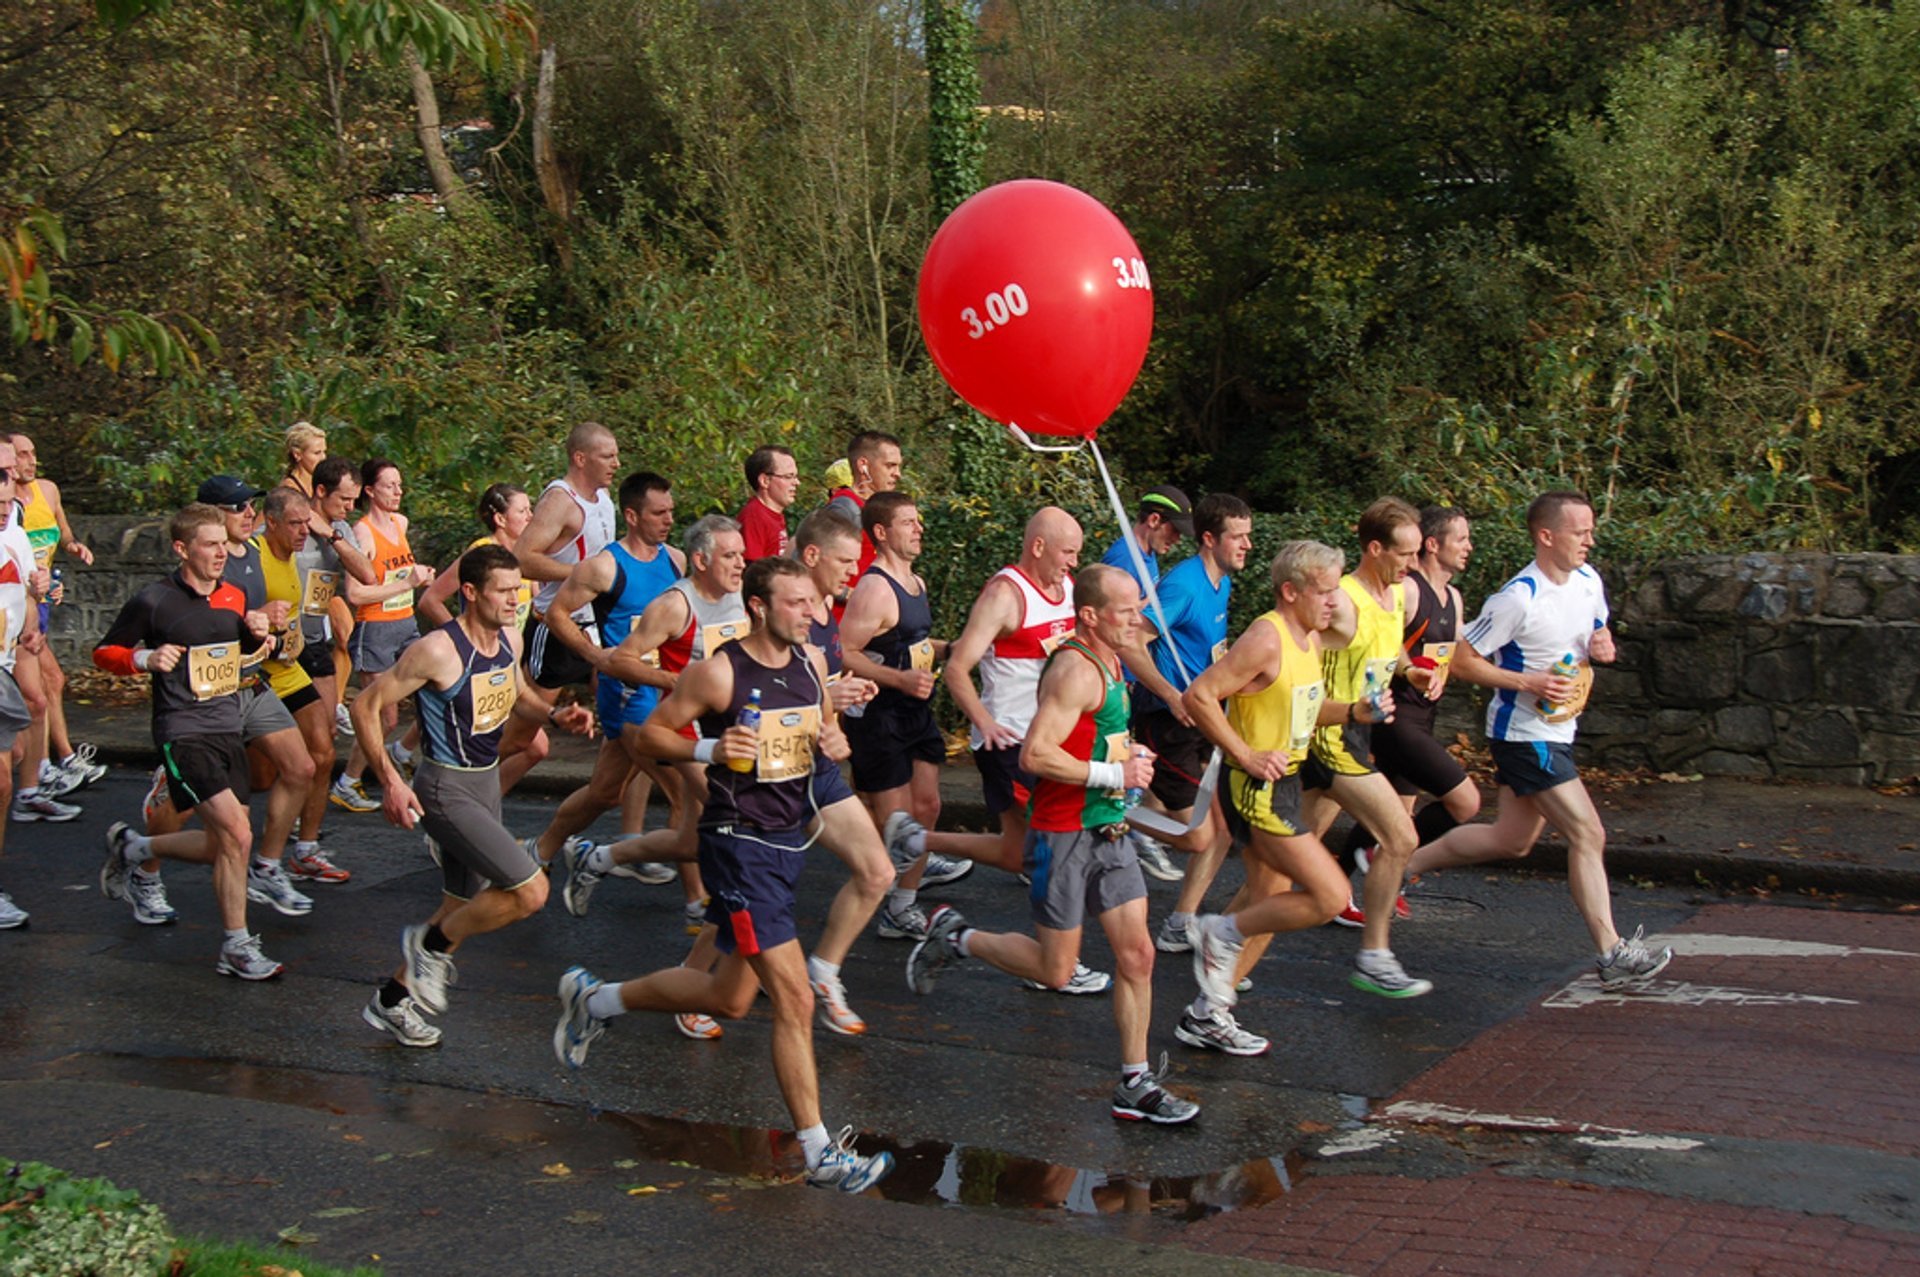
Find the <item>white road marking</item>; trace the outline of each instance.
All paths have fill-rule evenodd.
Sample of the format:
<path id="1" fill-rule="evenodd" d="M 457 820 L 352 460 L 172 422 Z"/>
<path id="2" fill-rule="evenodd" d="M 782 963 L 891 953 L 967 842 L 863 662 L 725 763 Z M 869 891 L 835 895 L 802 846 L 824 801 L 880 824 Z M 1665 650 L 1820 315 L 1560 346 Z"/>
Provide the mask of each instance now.
<path id="1" fill-rule="evenodd" d="M 1637 1131 L 1594 1123 L 1569 1121 L 1546 1115 L 1520 1115 L 1459 1108 L 1449 1105 L 1418 1101 L 1399 1101 L 1388 1106 L 1380 1113 L 1383 1118 L 1414 1123 L 1483 1127 L 1512 1130 L 1532 1130 L 1633 1139 L 1650 1138 Z"/>
<path id="2" fill-rule="evenodd" d="M 1375 1125 L 1345 1132 L 1336 1138 L 1321 1146 L 1318 1152 L 1321 1157 L 1331 1157 L 1369 1151 L 1392 1144 L 1396 1139 L 1396 1133 L 1381 1126 Z"/>
<path id="3" fill-rule="evenodd" d="M 1849 946 L 1810 941 L 1728 934 L 1682 933 L 1647 938 L 1649 949 L 1670 946 L 1676 956 L 1697 957 L 1792 957 L 1803 958 L 1873 956 L 1920 958 L 1920 953 L 1891 949 Z"/>
<path id="4" fill-rule="evenodd" d="M 1618 1136 L 1578 1136 L 1574 1142 L 1600 1149 L 1638 1150 L 1672 1152 L 1684 1152 L 1704 1146 L 1704 1141 L 1682 1137 L 1637 1134 Z"/>
<path id="5" fill-rule="evenodd" d="M 1654 980 L 1615 990 L 1606 989 L 1595 974 L 1585 974 L 1545 1000 L 1542 1005 L 1551 1009 L 1578 1009 L 1595 1005 L 1631 1003 L 1635 1004 L 1688 1006 L 1725 1005 L 1762 1007 L 1792 1005 L 1859 1005 L 1855 1000 L 1797 993 L 1701 985 L 1683 981 Z"/>

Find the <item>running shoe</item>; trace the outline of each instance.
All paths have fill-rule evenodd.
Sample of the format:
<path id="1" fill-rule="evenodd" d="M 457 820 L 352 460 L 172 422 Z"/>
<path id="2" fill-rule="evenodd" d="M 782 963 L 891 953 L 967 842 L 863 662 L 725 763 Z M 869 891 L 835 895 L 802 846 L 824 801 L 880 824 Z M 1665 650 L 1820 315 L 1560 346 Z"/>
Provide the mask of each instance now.
<path id="1" fill-rule="evenodd" d="M 878 916 L 877 929 L 881 938 L 919 940 L 928 936 L 928 917 L 915 902 L 896 912 L 890 904 L 883 904 Z"/>
<path id="2" fill-rule="evenodd" d="M 354 813 L 365 813 L 379 810 L 381 804 L 367 794 L 361 780 L 352 780 L 343 775 L 331 785 L 328 793 L 329 801 L 334 805 Z"/>
<path id="3" fill-rule="evenodd" d="M 144 828 L 150 835 L 154 830 L 154 826 L 164 810 L 171 807 L 171 795 L 164 766 L 156 766 L 153 772 L 150 785 L 143 799 L 142 810 Z"/>
<path id="4" fill-rule="evenodd" d="M 1096 995 L 1104 992 L 1111 986 L 1111 976 L 1107 973 L 1093 970 L 1076 961 L 1074 970 L 1067 983 L 1056 988 L 1033 980 L 1022 980 L 1025 986 L 1032 989 L 1069 995 Z"/>
<path id="5" fill-rule="evenodd" d="M 1272 1045 L 1268 1039 L 1244 1029 L 1229 1011 L 1218 1010 L 1206 1019 L 1195 1017 L 1190 1010 L 1183 1012 L 1175 1030 L 1177 1041 L 1196 1048 L 1220 1051 L 1229 1055 L 1251 1057 L 1266 1054 Z"/>
<path id="6" fill-rule="evenodd" d="M 403 960 L 407 973 L 406 984 L 414 999 L 430 1014 L 445 1014 L 448 989 L 458 982 L 457 970 L 450 955 L 428 951 L 424 943 L 428 929 L 427 924 L 417 924 L 403 929 L 402 938 Z"/>
<path id="7" fill-rule="evenodd" d="M 1632 937 L 1620 939 L 1609 953 L 1596 961 L 1601 984 L 1608 989 L 1618 989 L 1651 978 L 1663 971 L 1673 957 L 1672 948 L 1663 948 L 1657 953 L 1650 951 L 1644 942 L 1644 926 L 1637 928 Z"/>
<path id="8" fill-rule="evenodd" d="M 94 746 L 88 743 L 75 743 L 73 754 L 58 763 L 43 762 L 43 775 L 50 771 L 64 774 L 75 779 L 71 788 L 78 788 L 90 785 L 105 777 L 108 772 L 107 766 L 97 761 Z"/>
<path id="9" fill-rule="evenodd" d="M 100 872 L 99 880 L 102 892 L 109 899 L 126 901 L 131 899 L 129 884 L 131 866 L 126 855 L 127 845 L 133 836 L 131 829 L 125 822 L 115 822 L 108 830 L 106 836 L 107 855 Z"/>
<path id="10" fill-rule="evenodd" d="M 136 871 L 128 876 L 128 887 L 133 916 L 138 924 L 150 926 L 166 925 L 177 921 L 177 912 L 168 901 L 163 880 L 159 874 L 145 874 Z"/>
<path id="11" fill-rule="evenodd" d="M 709 902 L 705 896 L 700 899 L 686 902 L 683 912 L 685 934 L 697 937 L 707 924 L 707 914 Z"/>
<path id="12" fill-rule="evenodd" d="M 972 872 L 976 862 L 970 859 L 951 857 L 938 853 L 929 853 L 921 884 L 922 888 L 938 887 L 957 881 Z"/>
<path id="13" fill-rule="evenodd" d="M 941 971 L 964 960 L 956 944 L 959 933 L 967 927 L 964 917 L 951 906 L 941 905 L 936 907 L 931 917 L 922 917 L 923 936 L 909 954 L 906 967 L 907 983 L 913 992 L 923 995 L 930 993 Z"/>
<path id="14" fill-rule="evenodd" d="M 280 974 L 284 966 L 263 955 L 260 936 L 250 934 L 242 941 L 223 946 L 215 968 L 218 973 L 249 981 L 264 981 Z"/>
<path id="15" fill-rule="evenodd" d="M 382 1005 L 377 991 L 361 1012 L 361 1019 L 371 1027 L 388 1032 L 403 1046 L 415 1048 L 433 1047 L 441 1041 L 442 1031 L 424 1018 L 414 998 L 405 996 L 393 1008 Z"/>
<path id="16" fill-rule="evenodd" d="M 11 818 L 15 821 L 25 823 L 39 822 L 62 823 L 72 821 L 82 814 L 82 807 L 60 802 L 43 792 L 37 792 L 31 796 L 16 793 L 11 806 Z"/>
<path id="17" fill-rule="evenodd" d="M 1172 954 L 1190 952 L 1192 947 L 1187 934 L 1187 928 L 1184 922 L 1177 923 L 1170 914 L 1163 922 L 1155 937 L 1155 946 L 1158 951 Z"/>
<path id="18" fill-rule="evenodd" d="M 809 978 L 820 1022 L 832 1032 L 846 1036 L 859 1036 L 866 1032 L 866 1022 L 848 1006 L 843 983 L 837 975 L 823 979 Z"/>
<path id="19" fill-rule="evenodd" d="M 1353 928 L 1360 928 L 1365 926 L 1365 914 L 1351 894 L 1347 904 L 1331 921 L 1337 925 Z"/>
<path id="20" fill-rule="evenodd" d="M 339 884 L 350 880 L 351 872 L 331 862 L 316 843 L 308 845 L 304 851 L 300 844 L 284 858 L 284 868 L 290 878 L 321 884 Z"/>
<path id="21" fill-rule="evenodd" d="M 80 774 L 67 771 L 43 760 L 38 773 L 38 788 L 41 794 L 49 798 L 58 799 L 80 788 L 82 781 Z"/>
<path id="22" fill-rule="evenodd" d="M 1355 862 L 1363 882 L 1370 869 L 1372 859 L 1378 848 L 1369 846 L 1355 849 Z M 1411 911 L 1403 890 L 1396 894 L 1395 909 L 1395 921 L 1405 921 L 1411 917 Z M 1349 907 L 1360 919 L 1359 925 L 1364 925 L 1364 912 L 1356 907 L 1350 896 Z"/>
<path id="23" fill-rule="evenodd" d="M 1158 880 L 1167 882 L 1180 881 L 1184 875 L 1183 869 L 1174 863 L 1165 844 L 1136 831 L 1130 835 L 1141 869 L 1148 875 Z"/>
<path id="24" fill-rule="evenodd" d="M 673 1016 L 675 1028 L 685 1037 L 698 1041 L 709 1041 L 716 1040 L 724 1036 L 724 1031 L 721 1025 L 711 1017 L 701 1013 L 683 1013 Z"/>
<path id="25" fill-rule="evenodd" d="M 1349 982 L 1355 988 L 1387 998 L 1403 999 L 1421 996 L 1431 991 L 1433 986 L 1429 980 L 1408 976 L 1395 956 L 1389 953 L 1383 958 L 1362 956 L 1356 960 L 1355 969 L 1350 973 Z"/>
<path id="26" fill-rule="evenodd" d="M 10 895 L 0 890 L 0 929 L 15 929 L 28 925 L 30 915 L 13 903 Z"/>
<path id="27" fill-rule="evenodd" d="M 1237 995 L 1235 971 L 1244 944 L 1227 941 L 1223 932 L 1226 919 L 1218 915 L 1194 915 L 1188 926 L 1188 939 L 1193 948 L 1193 968 L 1196 981 L 1200 989 L 1216 1007 L 1230 1009 L 1237 1003 Z"/>
<path id="28" fill-rule="evenodd" d="M 390 760 L 403 778 L 410 780 L 415 770 L 415 757 L 404 752 L 404 748 L 397 739 L 386 746 L 386 752 Z"/>
<path id="29" fill-rule="evenodd" d="M 1130 1083 L 1123 1080 L 1113 1093 L 1111 1107 L 1113 1116 L 1122 1120 L 1145 1121 L 1157 1124 L 1180 1124 L 1193 1120 L 1200 1112 L 1198 1104 L 1167 1092 L 1159 1083 L 1168 1071 L 1168 1056 L 1163 1052 L 1158 1070 L 1146 1071 Z"/>
<path id="30" fill-rule="evenodd" d="M 349 737 L 354 737 L 356 733 L 347 704 L 343 703 L 336 704 L 334 712 L 335 724 L 337 732 Z"/>
<path id="31" fill-rule="evenodd" d="M 583 1068 L 591 1043 L 605 1032 L 607 1021 L 593 1017 L 587 1007 L 589 997 L 603 983 L 583 968 L 576 966 L 566 971 L 560 979 L 558 991 L 562 1009 L 552 1037 L 555 1055 L 563 1065 L 575 1069 Z"/>
<path id="32" fill-rule="evenodd" d="M 610 871 L 611 875 L 631 879 L 646 885 L 665 885 L 676 880 L 679 874 L 673 865 L 662 862 L 639 862 L 628 864 L 615 864 Z"/>
<path id="33" fill-rule="evenodd" d="M 914 849 L 916 844 L 923 847 L 924 827 L 905 811 L 895 811 L 888 816 L 883 831 L 883 836 L 889 858 L 897 873 L 903 873 L 919 858 L 920 852 Z"/>
<path id="34" fill-rule="evenodd" d="M 297 917 L 311 913 L 313 903 L 311 899 L 293 887 L 280 863 L 276 861 L 263 863 L 256 860 L 249 863 L 247 874 L 247 894 L 249 900 L 270 906 L 285 916 Z"/>
<path id="35" fill-rule="evenodd" d="M 575 836 L 567 839 L 562 849 L 561 857 L 567 872 L 567 878 L 562 893 L 563 902 L 569 914 L 580 919 L 587 915 L 590 899 L 604 875 L 585 866 L 586 857 L 596 848 L 591 839 Z"/>
<path id="36" fill-rule="evenodd" d="M 812 1186 L 837 1189 L 849 1193 L 862 1193 L 882 1180 L 893 1170 L 894 1158 L 886 1150 L 869 1156 L 854 1152 L 852 1141 L 853 1133 L 851 1126 L 846 1126 L 807 1175 L 807 1182 Z"/>

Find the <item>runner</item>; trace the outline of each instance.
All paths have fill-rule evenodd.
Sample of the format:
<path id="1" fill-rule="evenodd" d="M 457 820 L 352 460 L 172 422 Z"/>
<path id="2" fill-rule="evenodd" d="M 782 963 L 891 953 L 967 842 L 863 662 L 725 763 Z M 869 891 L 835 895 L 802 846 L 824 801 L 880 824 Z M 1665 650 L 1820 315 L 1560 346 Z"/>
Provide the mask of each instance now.
<path id="1" fill-rule="evenodd" d="M 1587 561 L 1594 539 L 1595 516 L 1589 499 L 1577 492 L 1549 491 L 1530 503 L 1525 520 L 1536 557 L 1488 600 L 1453 652 L 1452 675 L 1499 689 L 1488 706 L 1487 731 L 1499 785 L 1498 814 L 1493 824 L 1462 825 L 1415 852 L 1408 869 L 1416 873 L 1527 855 L 1549 821 L 1568 841 L 1568 887 L 1593 940 L 1600 983 L 1609 988 L 1623 987 L 1655 976 L 1671 961 L 1672 949 L 1651 952 L 1643 942 L 1644 928 L 1623 939 L 1615 928 L 1604 856 L 1606 830 L 1572 759 L 1572 742 L 1592 681 L 1591 662 L 1609 663 L 1616 655 L 1604 585 Z M 1575 673 L 1564 677 L 1554 667 L 1571 655 Z"/>
<path id="2" fill-rule="evenodd" d="M 798 496 L 799 474 L 794 454 L 787 448 L 774 445 L 763 445 L 750 454 L 745 463 L 746 482 L 751 496 L 735 517 L 741 525 L 747 561 L 774 555 L 785 556 L 791 543 L 785 513 Z"/>
<path id="3" fill-rule="evenodd" d="M 524 636 L 527 667 L 536 694 L 552 705 L 563 687 L 588 684 L 594 675 L 593 665 L 564 645 L 551 640 L 545 617 L 572 568 L 596 555 L 617 537 L 619 518 L 608 489 L 619 471 L 619 446 L 611 431 L 596 422 L 582 422 L 572 429 L 566 443 L 568 466 L 565 476 L 550 482 L 535 503 L 533 518 L 514 550 L 527 579 L 536 582 L 532 621 Z M 525 747 L 528 728 L 511 724 L 501 750 L 504 759 Z M 590 626 L 594 617 L 585 601 L 572 615 L 577 627 Z"/>
<path id="4" fill-rule="evenodd" d="M 387 1031 L 404 1047 L 431 1047 L 442 1033 L 420 1015 L 445 1013 L 449 989 L 457 980 L 452 954 L 466 939 L 506 927 L 541 910 L 549 893 L 545 876 L 502 824 L 498 748 L 506 719 L 518 715 L 580 734 L 592 733 L 591 713 L 579 705 L 552 711 L 518 681 L 518 636 L 513 633 L 521 575 L 514 555 L 502 547 L 484 546 L 469 551 L 459 563 L 462 614 L 411 645 L 360 693 L 351 707 L 360 739 L 373 739 L 385 714 L 398 700 L 412 695 L 423 732 L 421 762 L 411 787 L 392 758 L 383 753 L 370 761 L 382 789 L 384 815 L 399 828 L 421 827 L 437 849 L 443 877 L 441 902 L 430 918 L 401 932 L 402 966 L 378 990 L 361 1013 L 368 1026 Z"/>
<path id="5" fill-rule="evenodd" d="M 153 734 L 163 760 L 172 803 L 180 810 L 198 810 L 207 832 L 149 840 L 116 823 L 108 832 L 108 853 L 99 880 L 107 897 L 125 900 L 134 897 L 133 868 L 156 854 L 211 865 L 214 889 L 225 933 L 216 971 L 246 980 L 266 980 L 280 973 L 282 966 L 263 955 L 260 939 L 246 928 L 252 833 L 246 805 L 248 767 L 242 737 L 245 712 L 239 696 L 244 669 L 271 649 L 266 615 L 247 612 L 240 590 L 222 579 L 229 542 L 225 513 L 212 506 L 195 502 L 172 519 L 169 539 L 183 566 L 166 579 L 147 586 L 126 603 L 92 656 L 97 667 L 123 677 L 146 672 L 151 681 Z"/>
<path id="6" fill-rule="evenodd" d="M 39 632 L 34 593 L 48 589 L 51 574 L 36 565 L 33 548 L 21 523 L 15 498 L 17 461 L 13 445 L 0 439 L 0 754 L 7 762 L 0 766 L 0 803 L 9 799 L 13 788 L 12 752 L 16 738 L 33 726 L 34 711 L 13 674 L 20 655 L 33 662 L 45 637 Z M 27 926 L 30 915 L 0 889 L 0 930 Z M 4 852 L 5 821 L 0 821 L 0 852 Z"/>
<path id="7" fill-rule="evenodd" d="M 354 626 L 350 643 L 352 663 L 364 685 L 394 666 L 404 648 L 420 635 L 414 616 L 415 591 L 432 584 L 434 568 L 416 562 L 407 534 L 409 524 L 399 507 L 405 490 L 399 466 L 388 459 L 374 457 L 361 466 L 361 504 L 367 514 L 352 528 L 356 546 L 372 565 L 380 583 L 366 586 L 349 577 L 345 583 L 348 602 L 354 609 Z M 328 792 L 332 803 L 349 811 L 368 812 L 381 806 L 365 793 L 362 782 L 370 753 L 381 752 L 398 721 L 398 700 L 389 700 L 381 734 L 370 740 L 358 734 L 359 716 L 352 717 L 357 733 L 344 770 Z M 411 762 L 398 741 L 389 751 L 403 768 Z"/>
<path id="8" fill-rule="evenodd" d="M 774 1073 L 798 1134 L 812 1184 L 862 1193 L 893 1169 L 890 1153 L 862 1156 L 853 1150 L 851 1126 L 831 1139 L 821 1117 L 811 1029 L 812 1000 L 794 922 L 794 884 L 803 865 L 817 756 L 844 755 L 845 741 L 826 713 L 824 662 L 803 650 L 816 595 L 805 568 L 791 559 L 763 558 L 749 567 L 741 587 L 752 608 L 752 632 L 689 667 L 641 730 L 644 747 L 658 759 L 709 765 L 709 801 L 700 822 L 699 853 L 703 873 L 716 889 L 708 920 L 720 929 L 721 961 L 712 972 L 674 966 L 619 985 L 603 983 L 578 966 L 560 979 L 561 1014 L 553 1035 L 554 1052 L 564 1065 L 578 1069 L 610 1020 L 633 1009 L 743 1017 L 763 987 L 772 1006 Z M 738 725 L 739 715 L 755 699 L 761 715 L 759 729 Z M 698 740 L 688 733 L 697 720 Z"/>
<path id="9" fill-rule="evenodd" d="M 1145 563 L 1146 577 L 1142 579 L 1123 536 L 1102 555 L 1101 562 L 1127 572 L 1144 592 L 1149 582 L 1157 582 L 1160 575 L 1159 558 L 1177 545 L 1181 537 L 1194 535 L 1193 506 L 1186 494 L 1177 487 L 1164 485 L 1147 490 L 1140 499 L 1132 531 Z"/>
<path id="10" fill-rule="evenodd" d="M 288 428 L 285 435 L 285 449 L 289 465 L 279 485 L 290 487 L 312 500 L 317 495 L 314 476 L 318 466 L 328 458 L 326 432 L 306 421 L 298 421 Z"/>
<path id="11" fill-rule="evenodd" d="M 902 451 L 899 439 L 883 432 L 868 431 L 855 434 L 849 442 L 846 459 L 851 479 L 846 485 L 832 491 L 829 506 L 863 529 L 862 551 L 857 570 L 863 575 L 875 558 L 875 546 L 863 521 L 864 506 L 875 494 L 897 490 L 902 470 Z"/>
<path id="12" fill-rule="evenodd" d="M 1113 1001 L 1122 1057 L 1121 1081 L 1110 1102 L 1114 1117 L 1163 1124 L 1186 1123 L 1198 1115 L 1199 1105 L 1165 1091 L 1158 1082 L 1168 1069 L 1164 1053 L 1158 1072 L 1150 1068 L 1147 1041 L 1151 1010 L 1154 950 L 1148 926 L 1145 882 L 1125 830 L 1126 790 L 1150 784 L 1154 768 L 1150 754 L 1133 749 L 1128 732 L 1129 698 L 1116 651 L 1134 646 L 1140 613 L 1139 588 L 1127 574 L 1106 565 L 1093 565 L 1074 578 L 1076 627 L 1046 662 L 1020 761 L 1035 778 L 1026 853 L 1035 936 L 971 929 L 952 906 L 937 907 L 907 962 L 907 983 L 917 993 L 928 994 L 942 969 L 971 956 L 1010 974 L 1054 988 L 1067 982 L 1078 959 L 1087 914 L 1097 917 L 1113 949 L 1119 988 Z"/>

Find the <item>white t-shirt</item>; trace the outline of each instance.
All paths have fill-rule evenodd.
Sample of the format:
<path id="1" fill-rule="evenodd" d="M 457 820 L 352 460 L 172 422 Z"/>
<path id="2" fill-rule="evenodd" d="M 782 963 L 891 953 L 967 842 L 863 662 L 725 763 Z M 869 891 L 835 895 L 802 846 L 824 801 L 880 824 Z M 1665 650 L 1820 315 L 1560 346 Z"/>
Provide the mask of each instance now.
<path id="1" fill-rule="evenodd" d="M 0 531 L 0 614 L 0 669 L 11 673 L 15 667 L 18 641 L 24 626 L 30 602 L 26 590 L 27 579 L 35 566 L 31 544 L 22 526 L 20 508 L 17 502 L 5 529 Z"/>
<path id="2" fill-rule="evenodd" d="M 1569 652 L 1586 664 L 1592 633 L 1606 625 L 1609 615 L 1603 582 L 1590 565 L 1576 569 L 1563 584 L 1556 584 L 1533 562 L 1486 600 L 1479 615 L 1462 637 L 1481 655 L 1501 669 L 1524 672 L 1545 671 Z M 1535 695 L 1501 688 L 1489 702 L 1486 732 L 1491 741 L 1573 742 L 1577 720 L 1547 724 L 1539 713 Z"/>

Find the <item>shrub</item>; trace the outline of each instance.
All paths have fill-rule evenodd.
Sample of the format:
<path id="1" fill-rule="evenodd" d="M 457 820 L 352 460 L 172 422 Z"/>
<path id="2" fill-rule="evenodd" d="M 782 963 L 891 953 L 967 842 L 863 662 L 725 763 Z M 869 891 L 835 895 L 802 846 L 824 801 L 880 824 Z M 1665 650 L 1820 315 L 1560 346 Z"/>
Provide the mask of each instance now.
<path id="1" fill-rule="evenodd" d="M 161 1271 L 171 1255 L 172 1241 L 165 1216 L 133 1191 L 119 1189 L 107 1180 L 79 1178 L 37 1162 L 8 1162 L 0 1179 L 0 1273 L 8 1277 L 148 1277 Z"/>

